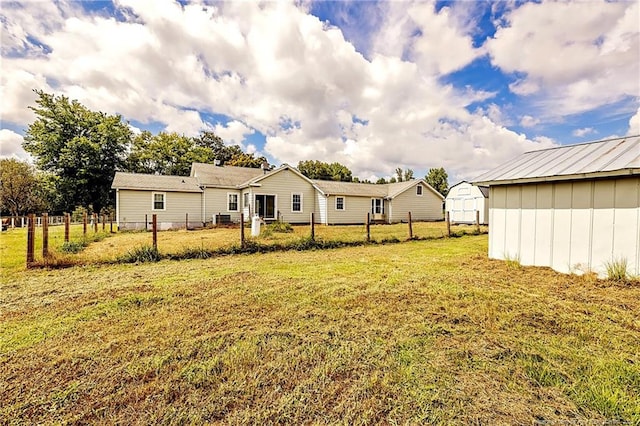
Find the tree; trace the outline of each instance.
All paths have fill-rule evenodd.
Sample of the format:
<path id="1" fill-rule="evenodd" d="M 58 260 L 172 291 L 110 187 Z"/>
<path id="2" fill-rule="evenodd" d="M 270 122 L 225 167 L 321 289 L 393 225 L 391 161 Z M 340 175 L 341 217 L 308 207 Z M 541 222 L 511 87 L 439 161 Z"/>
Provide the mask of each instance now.
<path id="1" fill-rule="evenodd" d="M 65 96 L 56 96 L 37 90 L 36 107 L 28 107 L 36 113 L 36 120 L 28 126 L 23 143 L 23 148 L 34 157 L 35 163 L 40 169 L 56 176 L 55 189 L 61 198 L 59 208 L 68 211 L 79 205 L 92 206 L 97 212 L 111 203 L 111 182 L 116 171 L 121 169 L 124 161 L 126 149 L 131 139 L 131 131 L 120 115 L 108 115 L 102 112 L 91 111 L 76 101 L 71 101 Z"/>
<path id="2" fill-rule="evenodd" d="M 403 180 L 403 170 L 401 167 L 397 167 L 395 171 L 396 175 L 396 181 L 398 182 L 402 182 Z"/>
<path id="3" fill-rule="evenodd" d="M 404 181 L 408 181 L 413 179 L 414 177 L 414 172 L 412 169 L 408 169 L 404 171 Z"/>
<path id="4" fill-rule="evenodd" d="M 149 131 L 144 131 L 133 138 L 130 155 L 127 160 L 127 169 L 132 172 L 171 175 L 178 175 L 185 176 L 189 175 L 192 162 L 199 162 L 210 163 L 215 159 L 211 150 L 200 146 L 196 146 L 193 139 L 176 133 L 169 133 L 161 132 L 154 136 Z"/>
<path id="5" fill-rule="evenodd" d="M 386 184 L 387 182 L 385 178 L 383 177 L 379 178 L 376 182 L 376 184 Z"/>
<path id="6" fill-rule="evenodd" d="M 442 168 L 430 168 L 425 178 L 426 182 L 445 197 L 448 192 L 449 185 L 448 184 L 448 176 L 445 170 L 441 167 Z"/>
<path id="7" fill-rule="evenodd" d="M 264 163 L 268 163 L 264 156 L 259 157 L 255 158 L 254 154 L 249 154 L 242 152 L 235 154 L 231 158 L 226 164 L 230 166 L 244 167 L 253 168 L 260 168 Z"/>
<path id="8" fill-rule="evenodd" d="M 38 189 L 39 183 L 39 178 L 35 171 L 34 167 L 25 162 L 14 159 L 0 159 L 0 210 L 8 212 L 15 217 L 39 210 L 45 208 L 45 202 Z"/>
<path id="9" fill-rule="evenodd" d="M 331 164 L 316 160 L 308 160 L 304 161 L 300 161 L 297 168 L 301 173 L 310 179 L 327 180 L 350 182 L 352 181 L 352 172 L 345 166 L 339 163 L 335 162 Z"/>

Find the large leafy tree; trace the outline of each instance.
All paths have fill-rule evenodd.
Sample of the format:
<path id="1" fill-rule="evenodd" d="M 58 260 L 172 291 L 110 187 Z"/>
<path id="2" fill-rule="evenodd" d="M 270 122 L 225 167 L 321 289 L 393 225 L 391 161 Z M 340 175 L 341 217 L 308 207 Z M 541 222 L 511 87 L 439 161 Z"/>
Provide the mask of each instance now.
<path id="1" fill-rule="evenodd" d="M 102 112 L 91 111 L 76 101 L 70 101 L 66 96 L 56 96 L 36 90 L 37 98 L 35 107 L 30 107 L 36 114 L 36 120 L 28 126 L 23 143 L 24 149 L 32 155 L 38 168 L 56 176 L 54 184 L 60 199 L 59 209 L 70 211 L 77 206 L 92 206 L 96 212 L 112 203 L 110 185 L 115 173 L 123 164 L 126 149 L 131 140 L 131 131 L 120 115 L 109 115 Z"/>
<path id="2" fill-rule="evenodd" d="M 192 162 L 202 162 L 206 163 L 213 162 L 215 156 L 209 148 L 201 146 L 196 146 L 193 139 L 176 133 L 161 133 L 154 135 L 146 130 L 134 137 L 131 146 L 131 151 L 127 160 L 127 170 L 139 173 L 154 173 L 168 175 L 189 175 Z"/>
<path id="3" fill-rule="evenodd" d="M 430 168 L 425 178 L 425 179 L 430 186 L 431 186 L 444 196 L 446 196 L 448 192 L 449 187 L 448 180 L 448 176 L 445 170 L 441 167 L 442 168 Z"/>
<path id="4" fill-rule="evenodd" d="M 47 207 L 45 198 L 41 187 L 44 183 L 31 164 L 14 159 L 0 159 L 0 211 L 7 212 L 16 217 L 28 213 L 43 210 Z"/>
<path id="5" fill-rule="evenodd" d="M 311 179 L 340 181 L 349 182 L 353 181 L 352 172 L 345 166 L 337 162 L 329 163 L 331 164 L 316 160 L 308 160 L 304 161 L 300 161 L 297 168 L 301 173 Z"/>
<path id="6" fill-rule="evenodd" d="M 263 164 L 268 162 L 264 156 L 259 157 L 255 157 L 254 154 L 250 154 L 241 152 L 233 155 L 230 160 L 226 162 L 227 165 L 232 166 L 254 168 L 260 168 Z"/>

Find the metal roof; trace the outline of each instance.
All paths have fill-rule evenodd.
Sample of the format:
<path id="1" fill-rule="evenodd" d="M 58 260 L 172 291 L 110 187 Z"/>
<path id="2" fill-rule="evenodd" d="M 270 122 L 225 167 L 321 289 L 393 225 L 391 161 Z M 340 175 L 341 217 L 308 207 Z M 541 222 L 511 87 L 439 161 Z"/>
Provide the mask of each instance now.
<path id="1" fill-rule="evenodd" d="M 633 175 L 640 174 L 640 135 L 624 137 L 580 144 L 570 145 L 536 151 L 527 152 L 506 163 L 475 178 L 472 183 L 479 185 L 492 185 L 560 180 L 570 180 L 612 176 Z"/>
<path id="2" fill-rule="evenodd" d="M 159 175 L 116 172 L 111 187 L 113 189 L 148 190 L 165 191 L 192 192 L 203 192 L 195 179 L 191 177 Z"/>

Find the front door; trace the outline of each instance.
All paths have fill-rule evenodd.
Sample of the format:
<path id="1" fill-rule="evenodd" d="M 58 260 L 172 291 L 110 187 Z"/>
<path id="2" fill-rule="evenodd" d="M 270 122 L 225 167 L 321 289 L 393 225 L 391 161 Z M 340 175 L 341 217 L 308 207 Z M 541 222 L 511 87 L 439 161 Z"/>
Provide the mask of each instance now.
<path id="1" fill-rule="evenodd" d="M 255 195 L 255 212 L 261 217 L 265 219 L 275 219 L 275 195 Z"/>

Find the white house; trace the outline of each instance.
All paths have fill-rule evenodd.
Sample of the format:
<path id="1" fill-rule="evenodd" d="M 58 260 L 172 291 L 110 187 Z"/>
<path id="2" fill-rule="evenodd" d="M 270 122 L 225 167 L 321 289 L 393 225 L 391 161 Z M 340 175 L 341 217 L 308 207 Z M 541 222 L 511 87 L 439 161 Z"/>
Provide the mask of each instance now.
<path id="1" fill-rule="evenodd" d="M 526 153 L 476 178 L 474 184 L 490 186 L 489 257 L 496 259 L 518 259 L 524 265 L 548 266 L 565 273 L 592 271 L 604 276 L 607 263 L 626 259 L 629 274 L 640 275 L 640 135 L 567 146 Z"/>
<path id="2" fill-rule="evenodd" d="M 292 223 L 309 223 L 314 212 L 314 222 L 324 224 L 349 224 L 364 223 L 369 212 L 371 220 L 389 223 L 407 220 L 409 211 L 415 221 L 443 220 L 441 208 L 443 197 L 423 179 L 381 185 L 313 180 L 308 179 L 295 168 L 285 164 L 273 170 L 194 163 L 189 177 L 149 175 L 117 172 L 111 188 L 116 190 L 116 216 L 120 229 L 144 229 L 152 214 L 156 214 L 161 229 L 184 227 L 188 219 L 189 226 L 199 226 L 213 222 L 239 222 L 242 212 L 246 221 L 256 213 L 266 221 L 280 220 Z"/>
<path id="3" fill-rule="evenodd" d="M 445 200 L 445 209 L 449 214 L 450 221 L 453 223 L 460 223 L 471 224 L 476 223 L 476 217 L 478 214 L 479 223 L 484 225 L 488 224 L 489 214 L 489 205 L 488 201 L 489 195 L 489 188 L 485 186 L 476 186 L 466 181 L 462 181 L 450 188 Z"/>

